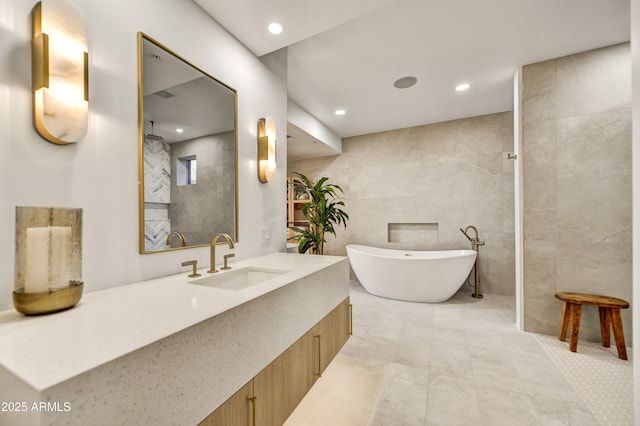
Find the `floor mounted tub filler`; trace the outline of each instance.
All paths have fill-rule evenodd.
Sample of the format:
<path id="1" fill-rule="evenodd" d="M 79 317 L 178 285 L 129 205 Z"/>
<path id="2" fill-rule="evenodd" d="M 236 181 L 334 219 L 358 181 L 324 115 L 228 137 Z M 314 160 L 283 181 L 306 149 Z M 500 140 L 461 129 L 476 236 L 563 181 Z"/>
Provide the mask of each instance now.
<path id="1" fill-rule="evenodd" d="M 415 302 L 437 303 L 446 301 L 456 293 L 464 283 L 472 269 L 478 252 L 471 250 L 413 251 L 380 248 L 351 244 L 346 247 L 351 266 L 361 284 L 369 293 L 379 296 L 394 299 Z"/>

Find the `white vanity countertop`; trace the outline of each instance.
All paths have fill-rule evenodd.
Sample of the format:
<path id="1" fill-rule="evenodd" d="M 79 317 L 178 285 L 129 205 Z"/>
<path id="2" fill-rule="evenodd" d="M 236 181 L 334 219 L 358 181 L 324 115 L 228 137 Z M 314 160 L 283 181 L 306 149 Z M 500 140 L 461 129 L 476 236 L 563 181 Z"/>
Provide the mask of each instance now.
<path id="1" fill-rule="evenodd" d="M 217 276 L 245 267 L 258 267 L 291 271 L 264 282 L 239 291 L 221 289 L 187 283 L 198 278 L 187 278 L 188 272 L 161 278 L 84 294 L 79 304 L 69 310 L 44 316 L 26 317 L 13 310 L 0 312 L 0 364 L 37 390 L 43 390 L 199 323 L 345 259 L 337 256 L 316 256 L 287 253 L 274 253 L 265 256 L 234 262 L 230 271 L 220 271 Z M 211 275 L 204 268 L 198 271 L 205 278 Z"/>

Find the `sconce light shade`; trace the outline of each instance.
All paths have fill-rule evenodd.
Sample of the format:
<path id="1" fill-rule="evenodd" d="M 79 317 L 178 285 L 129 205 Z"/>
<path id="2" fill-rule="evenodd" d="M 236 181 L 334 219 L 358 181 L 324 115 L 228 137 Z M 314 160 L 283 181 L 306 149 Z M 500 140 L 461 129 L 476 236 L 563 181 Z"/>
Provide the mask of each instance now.
<path id="1" fill-rule="evenodd" d="M 86 32 L 83 18 L 79 9 L 67 0 L 43 0 L 36 4 L 33 10 L 32 69 L 32 82 L 34 110 L 34 125 L 38 133 L 47 141 L 57 144 L 69 144 L 80 140 L 87 134 L 88 112 L 88 53 Z"/>
<path id="2" fill-rule="evenodd" d="M 263 118 L 258 121 L 258 177 L 261 183 L 267 183 L 269 179 L 271 179 L 276 169 L 276 129 L 275 120 L 270 117 Z"/>

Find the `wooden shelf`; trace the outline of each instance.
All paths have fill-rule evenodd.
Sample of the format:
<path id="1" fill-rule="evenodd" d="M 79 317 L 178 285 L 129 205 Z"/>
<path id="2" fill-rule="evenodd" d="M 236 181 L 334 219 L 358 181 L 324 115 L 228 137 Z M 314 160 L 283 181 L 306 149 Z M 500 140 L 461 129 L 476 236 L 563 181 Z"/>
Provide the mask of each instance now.
<path id="1" fill-rule="evenodd" d="M 304 227 L 308 226 L 309 222 L 304 216 L 301 211 L 304 205 L 309 202 L 309 198 L 301 199 L 297 198 L 298 194 L 300 194 L 302 186 L 302 182 L 296 177 L 289 176 L 287 179 L 287 222 L 289 242 L 297 242 L 297 240 L 291 238 L 295 236 L 295 232 L 290 228 L 294 226 L 299 227 Z"/>

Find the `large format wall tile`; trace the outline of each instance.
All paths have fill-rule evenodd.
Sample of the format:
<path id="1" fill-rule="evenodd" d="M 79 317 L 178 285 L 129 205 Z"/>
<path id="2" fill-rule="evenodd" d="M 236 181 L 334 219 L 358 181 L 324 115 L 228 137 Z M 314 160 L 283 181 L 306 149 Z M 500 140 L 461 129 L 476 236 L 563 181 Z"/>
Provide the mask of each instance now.
<path id="1" fill-rule="evenodd" d="M 555 119 L 556 117 L 556 61 L 548 61 L 530 65 L 523 68 L 523 96 L 522 100 L 523 110 L 523 121 L 525 125 L 531 122 L 538 122 Z"/>
<path id="2" fill-rule="evenodd" d="M 475 225 L 487 244 L 480 249 L 481 266 L 480 271 L 482 292 L 509 295 L 515 295 L 514 274 L 513 160 L 506 160 L 507 152 L 513 152 L 513 118 L 511 112 L 495 114 L 348 138 L 343 141 L 343 154 L 335 157 L 294 161 L 288 164 L 289 172 L 299 171 L 314 179 L 325 176 L 345 189 L 346 209 L 351 218 L 346 230 L 339 229 L 337 238 L 327 237 L 326 254 L 345 254 L 345 244 L 352 243 L 400 249 L 435 250 L 469 248 L 470 244 L 458 228 Z M 404 224 L 402 241 L 389 241 L 389 224 Z M 412 229 L 417 235 L 409 235 Z M 410 224 L 430 224 L 424 226 Z"/>
<path id="3" fill-rule="evenodd" d="M 383 199 L 393 197 L 401 197 L 414 196 L 416 189 L 415 183 L 416 179 L 416 164 L 411 162 L 386 165 L 361 167 L 353 167 L 349 169 L 349 176 L 350 198 L 356 199 L 367 198 Z"/>
<path id="4" fill-rule="evenodd" d="M 523 97 L 524 221 L 525 330 L 550 334 L 556 334 L 561 305 L 554 297 L 554 292 L 563 291 L 603 294 L 631 300 L 631 132 L 629 44 L 624 44 L 583 53 L 524 67 Z M 597 310 L 585 308 L 579 336 L 584 339 L 598 340 L 600 331 Z M 623 314 L 625 334 L 631 335 L 631 312 Z"/>
<path id="5" fill-rule="evenodd" d="M 417 141 L 415 135 L 416 131 L 415 128 L 407 128 L 394 131 L 390 131 L 355 137 L 351 139 L 349 144 L 344 146 L 344 152 L 348 154 L 353 153 L 350 163 L 350 167 L 365 167 L 377 165 L 383 165 L 405 163 L 407 160 L 415 157 L 415 153 Z"/>
<path id="6" fill-rule="evenodd" d="M 629 43 L 604 48 L 560 58 L 555 61 L 557 65 L 557 118 L 594 114 L 602 112 L 631 108 L 631 60 Z"/>

